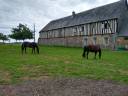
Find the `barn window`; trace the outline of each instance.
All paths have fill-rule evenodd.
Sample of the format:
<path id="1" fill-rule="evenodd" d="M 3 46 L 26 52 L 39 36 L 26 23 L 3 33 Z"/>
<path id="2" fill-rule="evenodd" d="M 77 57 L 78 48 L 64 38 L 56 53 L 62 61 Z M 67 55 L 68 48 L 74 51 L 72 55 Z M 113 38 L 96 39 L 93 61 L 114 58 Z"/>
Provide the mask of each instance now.
<path id="1" fill-rule="evenodd" d="M 104 21 L 106 22 L 102 22 L 102 29 L 108 29 L 110 24 L 109 23 L 108 21 Z"/>
<path id="2" fill-rule="evenodd" d="M 103 23 L 102 21 L 102 34 L 106 34 L 108 31 L 109 28 L 110 30 L 110 25 L 108 21 L 104 21 Z"/>

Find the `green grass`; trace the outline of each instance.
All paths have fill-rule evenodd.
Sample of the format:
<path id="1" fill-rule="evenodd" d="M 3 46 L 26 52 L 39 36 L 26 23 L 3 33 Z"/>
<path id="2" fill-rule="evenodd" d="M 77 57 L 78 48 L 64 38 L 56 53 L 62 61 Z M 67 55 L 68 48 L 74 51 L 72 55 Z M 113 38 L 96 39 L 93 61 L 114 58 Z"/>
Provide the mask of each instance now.
<path id="1" fill-rule="evenodd" d="M 66 77 L 85 78 L 93 79 L 108 80 L 112 80 L 120 83 L 124 83 L 128 84 L 128 52 L 126 51 L 114 51 L 104 50 L 102 53 L 102 59 L 100 60 L 97 58 L 95 61 L 93 58 L 94 54 L 93 53 L 89 54 L 89 59 L 87 60 L 81 57 L 83 49 L 81 48 L 74 48 L 56 47 L 40 46 L 40 53 L 39 55 L 35 54 L 31 54 L 31 49 L 28 49 L 28 53 L 23 55 L 21 54 L 20 45 L 0 45 L 0 84 L 9 84 L 20 82 L 24 80 L 32 79 L 36 79 L 40 78 L 44 76 L 51 77 Z"/>

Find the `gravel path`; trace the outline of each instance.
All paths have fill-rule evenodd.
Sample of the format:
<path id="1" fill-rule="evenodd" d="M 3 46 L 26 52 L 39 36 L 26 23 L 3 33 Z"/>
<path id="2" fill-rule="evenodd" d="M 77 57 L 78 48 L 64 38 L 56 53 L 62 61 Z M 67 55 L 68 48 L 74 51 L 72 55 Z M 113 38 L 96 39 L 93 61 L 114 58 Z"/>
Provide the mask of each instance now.
<path id="1" fill-rule="evenodd" d="M 36 80 L 26 81 L 20 84 L 14 85 L 0 85 L 0 96 L 128 96 L 128 85 L 121 85 L 117 83 L 111 82 L 113 81 L 97 80 L 82 79 L 70 78 L 58 78 L 54 79 L 46 78 L 48 79 Z"/>

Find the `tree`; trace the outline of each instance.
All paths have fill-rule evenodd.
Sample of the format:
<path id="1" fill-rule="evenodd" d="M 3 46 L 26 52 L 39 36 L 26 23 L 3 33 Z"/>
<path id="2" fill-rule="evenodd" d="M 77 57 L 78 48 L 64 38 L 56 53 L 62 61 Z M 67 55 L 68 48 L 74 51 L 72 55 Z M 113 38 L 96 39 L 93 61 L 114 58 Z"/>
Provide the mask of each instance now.
<path id="1" fill-rule="evenodd" d="M 9 36 L 9 37 L 16 40 L 20 40 L 31 39 L 33 38 L 33 34 L 31 30 L 25 25 L 21 24 L 18 24 L 20 25 L 16 27 L 18 28 L 12 28 L 12 32 L 11 30 L 12 34 L 10 35 Z"/>
<path id="2" fill-rule="evenodd" d="M 4 42 L 4 41 L 8 40 L 8 37 L 2 33 L 0 33 L 0 40 L 3 40 L 3 44 Z"/>

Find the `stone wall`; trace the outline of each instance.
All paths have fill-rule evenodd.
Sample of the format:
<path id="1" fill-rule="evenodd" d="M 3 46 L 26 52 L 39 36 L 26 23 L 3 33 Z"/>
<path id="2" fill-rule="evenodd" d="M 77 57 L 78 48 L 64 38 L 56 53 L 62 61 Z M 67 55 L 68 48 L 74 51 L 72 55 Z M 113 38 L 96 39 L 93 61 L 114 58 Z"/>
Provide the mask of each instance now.
<path id="1" fill-rule="evenodd" d="M 115 43 L 114 45 L 114 39 L 112 34 L 108 34 L 106 35 L 102 35 L 88 36 L 76 36 L 61 38 L 48 38 L 50 39 L 46 38 L 40 38 L 39 40 L 39 44 L 50 45 L 64 46 L 75 47 L 83 47 L 85 45 L 94 44 L 92 45 L 98 44 L 103 48 L 105 48 L 114 49 L 116 45 Z M 83 43 L 86 42 L 85 39 L 87 39 L 87 44 Z M 94 42 L 94 38 L 96 38 L 95 40 Z"/>
<path id="2" fill-rule="evenodd" d="M 39 44 L 50 45 L 64 46 L 75 47 L 82 47 L 83 43 L 83 37 L 82 36 L 80 37 L 76 36 L 75 38 L 74 36 L 72 37 L 58 38 L 48 38 L 50 39 L 44 38 L 39 38 L 39 42 L 38 40 Z"/>

